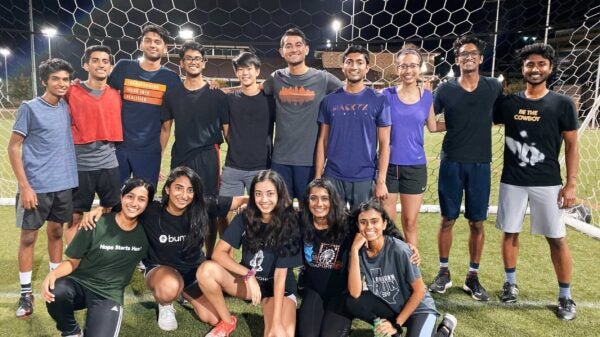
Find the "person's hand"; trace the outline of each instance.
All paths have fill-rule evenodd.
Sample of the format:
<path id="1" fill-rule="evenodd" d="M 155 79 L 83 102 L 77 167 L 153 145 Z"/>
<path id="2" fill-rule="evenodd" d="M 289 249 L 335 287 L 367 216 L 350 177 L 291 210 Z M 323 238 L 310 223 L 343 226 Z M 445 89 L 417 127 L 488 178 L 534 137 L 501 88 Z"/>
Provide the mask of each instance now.
<path id="1" fill-rule="evenodd" d="M 166 177 L 165 174 L 164 174 L 161 172 L 159 172 L 158 179 L 158 181 L 166 181 Z"/>
<path id="2" fill-rule="evenodd" d="M 258 283 L 255 276 L 251 276 L 251 277 L 244 281 L 246 285 L 246 288 L 250 295 L 251 299 L 253 305 L 258 306 L 261 302 L 262 296 L 259 284 Z"/>
<path id="3" fill-rule="evenodd" d="M 55 299 L 54 291 L 55 283 L 56 279 L 53 272 L 50 272 L 46 277 L 42 283 L 41 288 L 41 295 L 45 302 L 50 303 L 54 301 Z"/>
<path id="4" fill-rule="evenodd" d="M 375 197 L 380 200 L 384 200 L 387 199 L 388 195 L 388 190 L 386 185 L 385 182 L 376 182 L 375 189 Z"/>
<path id="5" fill-rule="evenodd" d="M 351 248 L 356 251 L 360 250 L 362 247 L 367 245 L 367 241 L 365 237 L 362 235 L 363 234 L 357 233 L 353 241 Z"/>
<path id="6" fill-rule="evenodd" d="M 419 266 L 421 261 L 421 259 L 419 251 L 416 246 L 415 246 L 412 244 L 407 242 L 407 244 L 413 253 L 410 257 L 410 262 L 415 265 Z"/>
<path id="7" fill-rule="evenodd" d="M 280 322 L 273 325 L 272 326 L 268 334 L 268 337 L 288 337 L 286 332 L 282 324 Z"/>
<path id="8" fill-rule="evenodd" d="M 38 205 L 38 201 L 36 192 L 29 186 L 22 188 L 19 193 L 19 202 L 22 206 L 24 209 L 28 210 L 35 209 Z"/>
<path id="9" fill-rule="evenodd" d="M 98 220 L 102 215 L 103 213 L 103 208 L 101 207 L 97 207 L 86 213 L 84 213 L 81 221 L 79 225 L 79 229 L 91 230 L 95 227 Z"/>
<path id="10" fill-rule="evenodd" d="M 395 329 L 391 322 L 385 319 L 381 319 L 379 325 L 375 328 L 374 333 L 375 331 L 375 336 L 382 337 L 392 336 L 398 332 L 396 328 Z"/>
<path id="11" fill-rule="evenodd" d="M 576 187 L 574 184 L 570 185 L 571 184 L 566 184 L 559 192 L 558 198 L 557 201 L 560 208 L 567 208 L 571 207 L 575 204 L 576 198 Z"/>
<path id="12" fill-rule="evenodd" d="M 215 80 L 211 80 L 206 82 L 209 84 L 209 89 L 218 89 L 220 88 L 220 84 L 216 81 Z"/>

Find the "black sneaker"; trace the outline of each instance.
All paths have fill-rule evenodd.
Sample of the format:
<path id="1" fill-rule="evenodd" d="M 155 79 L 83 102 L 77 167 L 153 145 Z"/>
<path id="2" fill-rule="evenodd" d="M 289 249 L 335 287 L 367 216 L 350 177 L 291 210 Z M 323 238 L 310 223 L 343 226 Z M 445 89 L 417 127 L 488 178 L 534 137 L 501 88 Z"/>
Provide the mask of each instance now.
<path id="1" fill-rule="evenodd" d="M 34 298 L 32 294 L 33 293 L 26 293 L 21 295 L 18 302 L 18 306 L 16 310 L 16 317 L 19 318 L 23 319 L 24 318 L 28 318 L 32 315 L 33 311 L 33 306 Z"/>
<path id="2" fill-rule="evenodd" d="M 467 277 L 463 286 L 463 290 L 471 294 L 472 298 L 478 301 L 488 301 L 489 297 L 486 290 L 480 283 L 477 276 L 471 276 Z"/>
<path id="3" fill-rule="evenodd" d="M 557 315 L 560 319 L 565 320 L 572 320 L 576 318 L 576 304 L 571 298 L 561 297 L 558 300 L 557 311 Z"/>
<path id="4" fill-rule="evenodd" d="M 515 284 L 511 284 L 508 282 L 503 283 L 502 293 L 500 297 L 500 298 L 503 303 L 513 303 L 517 302 L 518 295 L 519 293 L 519 289 L 517 285 Z"/>
<path id="5" fill-rule="evenodd" d="M 446 290 L 452 286 L 451 276 L 449 271 L 445 271 L 445 272 L 440 271 L 433 281 L 429 286 L 429 291 L 442 294 L 446 292 Z"/>
<path id="6" fill-rule="evenodd" d="M 434 336 L 437 337 L 449 337 L 453 336 L 453 333 L 456 328 L 457 324 L 457 320 L 452 314 L 446 313 L 445 313 L 442 320 L 438 326 L 438 327 Z"/>

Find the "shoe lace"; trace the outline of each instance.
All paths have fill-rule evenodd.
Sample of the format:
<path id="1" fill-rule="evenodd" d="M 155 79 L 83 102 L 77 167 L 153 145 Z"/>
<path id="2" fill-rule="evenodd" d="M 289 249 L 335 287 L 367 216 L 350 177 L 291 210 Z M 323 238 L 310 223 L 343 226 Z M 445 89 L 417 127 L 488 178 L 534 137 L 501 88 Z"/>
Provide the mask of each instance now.
<path id="1" fill-rule="evenodd" d="M 160 311 L 160 313 L 159 313 L 161 318 L 170 318 L 174 317 L 175 312 L 176 312 L 175 308 L 171 305 L 172 306 L 163 306 Z"/>
<path id="2" fill-rule="evenodd" d="M 31 306 L 33 301 L 31 295 L 24 295 L 19 297 L 19 307 Z"/>

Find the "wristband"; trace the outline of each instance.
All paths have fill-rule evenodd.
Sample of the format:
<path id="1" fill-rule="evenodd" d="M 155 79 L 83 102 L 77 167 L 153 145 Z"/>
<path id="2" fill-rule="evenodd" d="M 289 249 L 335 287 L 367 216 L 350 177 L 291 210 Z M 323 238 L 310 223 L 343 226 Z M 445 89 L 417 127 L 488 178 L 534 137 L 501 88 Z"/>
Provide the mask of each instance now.
<path id="1" fill-rule="evenodd" d="M 243 276 L 243 280 L 246 281 L 247 281 L 252 277 L 256 275 L 256 271 L 253 267 L 252 269 L 249 269 L 246 275 Z"/>

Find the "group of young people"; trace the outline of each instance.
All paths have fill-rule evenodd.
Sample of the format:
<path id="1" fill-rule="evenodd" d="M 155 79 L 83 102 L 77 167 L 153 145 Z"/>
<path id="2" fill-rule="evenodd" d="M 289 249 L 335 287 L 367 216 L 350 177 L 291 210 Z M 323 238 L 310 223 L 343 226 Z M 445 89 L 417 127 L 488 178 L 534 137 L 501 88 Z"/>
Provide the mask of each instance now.
<path id="1" fill-rule="evenodd" d="M 184 81 L 160 64 L 169 33 L 159 26 L 146 26 L 140 39 L 141 61 L 120 60 L 113 68 L 110 48 L 101 45 L 87 48 L 82 62 L 89 79 L 72 84 L 73 67 L 59 58 L 41 62 L 40 75 L 46 93 L 21 105 L 7 149 L 19 186 L 17 197 L 17 224 L 21 229 L 19 260 L 21 291 L 16 316 L 24 319 L 33 313 L 31 278 L 34 246 L 39 228 L 47 221 L 50 272 L 42 284 L 42 296 L 63 337 L 83 335 L 73 311 L 88 308 L 85 336 L 118 336 L 122 315 L 124 289 L 140 259 L 145 267 L 144 278 L 158 305 L 158 326 L 164 330 L 178 329 L 173 302 L 181 296 L 189 302 L 200 320 L 214 326 L 206 336 L 228 336 L 235 330 L 237 319 L 226 306 L 225 294 L 262 306 L 266 336 L 347 336 L 354 317 L 371 323 L 377 335 L 394 336 L 405 327 L 409 336 L 451 336 L 457 320 L 447 313 L 436 330 L 437 313 L 430 292 L 444 293 L 452 284 L 448 265 L 453 229 L 465 193 L 465 216 L 469 221 L 469 270 L 463 287 L 476 301 L 490 299 L 478 276 L 490 190 L 491 134 L 492 122 L 505 124 L 506 140 L 497 225 L 504 233 L 502 252 L 507 276 L 500 299 L 507 303 L 517 302 L 516 267 L 518 239 L 528 202 L 531 208 L 532 232 L 547 237 L 559 284 L 558 316 L 563 319 L 575 319 L 575 304 L 570 296 L 571 262 L 560 208 L 573 205 L 578 164 L 575 109 L 571 99 L 546 89 L 554 62 L 554 52 L 549 45 L 535 44 L 521 49 L 522 70 L 528 88 L 522 93 L 505 97 L 497 80 L 478 75 L 483 58 L 484 42 L 469 36 L 457 38 L 454 47 L 461 76 L 441 84 L 434 95 L 419 82 L 422 57 L 415 46 L 405 46 L 395 56 L 399 85 L 377 92 L 364 83 L 369 67 L 369 53 L 363 46 L 349 46 L 342 56 L 344 83 L 329 73 L 306 66 L 309 43 L 300 29 L 288 29 L 281 39 L 280 53 L 288 66 L 269 75 L 262 85 L 257 84 L 261 63 L 256 55 L 244 52 L 233 60 L 233 67 L 242 87 L 228 94 L 212 88 L 202 75 L 207 54 L 199 43 L 185 42 L 179 54 Z M 438 238 L 441 271 L 427 288 L 419 271 L 417 217 L 427 183 L 424 125 L 431 132 L 445 131 L 438 184 L 442 217 Z M 170 172 L 162 189 L 162 201 L 152 201 L 173 122 L 176 126 Z M 557 156 L 564 139 L 568 180 L 563 188 Z M 403 235 L 395 228 L 396 204 L 400 198 Z M 219 148 L 225 138 L 229 151 L 221 173 Z M 67 249 L 62 263 L 62 224 L 67 222 Z M 229 223 L 218 220 L 247 204 Z M 232 249 L 241 249 L 241 262 L 232 259 Z M 96 192 L 101 206 L 89 212 Z M 302 265 L 298 286 L 292 270 Z M 300 211 L 293 209 L 292 199 L 299 199 Z M 299 288 L 302 296 L 300 308 L 296 309 Z M 444 123 L 434 115 L 444 113 Z M 221 239 L 215 244 L 217 230 Z"/>

